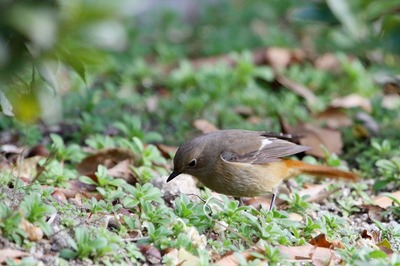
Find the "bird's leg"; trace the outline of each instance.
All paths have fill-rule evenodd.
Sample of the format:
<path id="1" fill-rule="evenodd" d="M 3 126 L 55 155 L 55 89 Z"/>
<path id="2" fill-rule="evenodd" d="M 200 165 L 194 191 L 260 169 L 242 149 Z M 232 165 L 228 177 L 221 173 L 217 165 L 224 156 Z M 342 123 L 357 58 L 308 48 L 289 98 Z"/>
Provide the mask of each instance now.
<path id="1" fill-rule="evenodd" d="M 270 211 L 274 208 L 275 202 L 275 201 L 277 194 L 278 193 L 276 188 L 272 190 L 272 197 L 269 210 Z"/>
<path id="2" fill-rule="evenodd" d="M 244 205 L 243 201 L 241 197 L 234 197 L 234 199 L 239 201 L 239 206 L 244 206 Z"/>

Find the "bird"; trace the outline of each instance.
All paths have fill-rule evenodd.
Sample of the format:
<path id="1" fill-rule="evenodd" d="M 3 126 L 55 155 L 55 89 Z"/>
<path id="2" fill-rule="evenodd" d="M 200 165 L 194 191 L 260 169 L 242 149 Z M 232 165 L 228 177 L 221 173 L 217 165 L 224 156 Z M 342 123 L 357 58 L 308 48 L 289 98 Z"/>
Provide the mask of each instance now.
<path id="1" fill-rule="evenodd" d="M 196 178 L 205 186 L 218 193 L 228 195 L 237 198 L 261 196 L 272 192 L 270 211 L 274 206 L 278 186 L 285 180 L 303 174 L 314 176 L 334 178 L 342 178 L 352 181 L 357 180 L 358 176 L 354 173 L 322 165 L 314 165 L 286 157 L 309 150 L 311 147 L 295 144 L 291 135 L 275 134 L 266 132 L 235 129 L 226 129 L 204 134 L 191 139 L 179 147 L 173 159 L 173 169 L 166 182 L 169 182 L 181 174 L 187 174 Z"/>

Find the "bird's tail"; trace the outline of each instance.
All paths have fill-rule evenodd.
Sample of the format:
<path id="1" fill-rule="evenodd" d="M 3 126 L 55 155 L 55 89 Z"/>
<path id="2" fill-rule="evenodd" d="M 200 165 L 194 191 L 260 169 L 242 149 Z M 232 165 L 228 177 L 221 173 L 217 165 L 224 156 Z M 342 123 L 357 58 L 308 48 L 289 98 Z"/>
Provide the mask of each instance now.
<path id="1" fill-rule="evenodd" d="M 343 178 L 349 180 L 354 181 L 358 180 L 358 176 L 354 173 L 347 171 L 336 169 L 332 167 L 320 165 L 313 165 L 299 161 L 288 159 L 284 159 L 283 162 L 287 165 L 289 169 L 293 169 L 294 171 L 294 175 L 302 174 L 306 174 L 314 176 L 334 178 Z"/>

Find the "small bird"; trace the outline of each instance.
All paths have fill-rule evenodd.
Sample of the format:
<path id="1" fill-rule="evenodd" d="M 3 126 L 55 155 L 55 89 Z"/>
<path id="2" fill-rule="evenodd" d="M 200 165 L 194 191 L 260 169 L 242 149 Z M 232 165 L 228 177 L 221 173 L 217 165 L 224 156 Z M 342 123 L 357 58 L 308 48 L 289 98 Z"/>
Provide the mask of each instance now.
<path id="1" fill-rule="evenodd" d="M 272 210 L 275 201 L 277 188 L 283 180 L 303 174 L 333 178 L 342 178 L 354 181 L 358 179 L 356 174 L 326 166 L 308 164 L 301 161 L 284 158 L 310 149 L 310 147 L 299 145 L 289 141 L 290 137 L 263 132 L 231 129 L 233 130 L 221 130 L 201 135 L 190 140 L 178 148 L 174 160 L 173 171 L 166 181 L 169 182 L 182 173 L 192 175 L 207 187 L 219 193 L 239 198 L 260 196 L 269 192 L 273 195 L 270 206 Z"/>

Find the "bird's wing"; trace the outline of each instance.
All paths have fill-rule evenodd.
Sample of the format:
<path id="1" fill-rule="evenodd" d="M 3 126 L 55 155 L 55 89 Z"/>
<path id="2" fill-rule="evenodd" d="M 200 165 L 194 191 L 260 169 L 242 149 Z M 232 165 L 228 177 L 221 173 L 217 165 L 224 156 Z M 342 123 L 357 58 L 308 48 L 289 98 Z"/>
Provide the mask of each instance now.
<path id="1" fill-rule="evenodd" d="M 309 147 L 305 146 L 298 145 L 289 141 L 285 140 L 290 138 L 288 136 L 284 136 L 284 140 L 279 138 L 281 136 L 269 134 L 260 134 L 256 136 L 248 136 L 252 139 L 232 140 L 230 141 L 236 142 L 240 142 L 241 145 L 232 145 L 232 146 L 241 148 L 231 149 L 227 148 L 224 152 L 221 153 L 221 158 L 226 161 L 233 162 L 257 164 L 263 164 L 278 161 L 280 160 L 280 158 L 296 154 L 310 149 Z"/>

